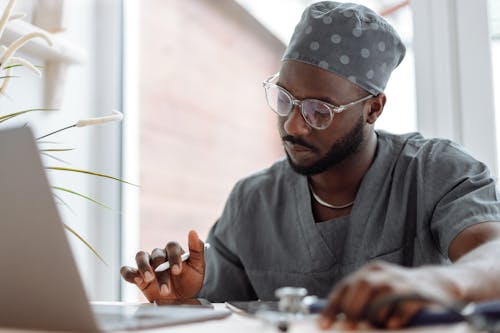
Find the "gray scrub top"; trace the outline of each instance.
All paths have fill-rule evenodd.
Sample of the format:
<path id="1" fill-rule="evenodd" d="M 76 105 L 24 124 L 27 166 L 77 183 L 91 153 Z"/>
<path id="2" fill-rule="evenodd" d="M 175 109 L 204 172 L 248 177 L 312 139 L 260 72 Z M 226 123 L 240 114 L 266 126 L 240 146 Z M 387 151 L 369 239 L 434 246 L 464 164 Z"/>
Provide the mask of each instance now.
<path id="1" fill-rule="evenodd" d="M 274 290 L 283 286 L 298 286 L 307 288 L 310 294 L 326 296 L 337 282 L 371 260 L 377 259 L 408 266 L 448 263 L 448 247 L 455 236 L 468 226 L 487 221 L 500 221 L 500 207 L 494 182 L 486 166 L 466 153 L 456 143 L 440 139 L 425 139 L 419 134 L 396 135 L 378 131 L 378 144 L 375 159 L 363 179 L 354 202 L 350 215 L 319 223 L 314 222 L 307 177 L 296 174 L 285 160 L 279 161 L 269 168 L 240 181 L 235 186 L 228 199 L 222 215 L 210 231 L 208 241 L 212 246 L 206 253 L 206 276 L 200 296 L 214 301 L 264 299 L 274 299 Z"/>

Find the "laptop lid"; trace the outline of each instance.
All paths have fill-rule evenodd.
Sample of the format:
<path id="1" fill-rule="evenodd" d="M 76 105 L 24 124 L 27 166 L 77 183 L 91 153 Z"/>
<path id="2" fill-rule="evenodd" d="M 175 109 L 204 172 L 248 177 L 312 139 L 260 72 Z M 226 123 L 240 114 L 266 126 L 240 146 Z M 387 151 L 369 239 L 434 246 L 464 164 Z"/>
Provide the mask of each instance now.
<path id="1" fill-rule="evenodd" d="M 224 318 L 231 314 L 228 310 L 217 310 L 200 307 L 139 305 L 121 304 L 95 304 L 91 309 L 81 279 L 44 171 L 39 152 L 29 128 L 19 128 L 0 131 L 0 268 L 0 327 L 10 327 L 34 329 L 91 332 L 106 330 L 136 329 L 159 326 L 175 325 Z"/>
<path id="2" fill-rule="evenodd" d="M 56 206 L 41 162 L 39 153 L 30 129 L 25 127 L 0 131 L 0 266 L 2 267 L 0 275 L 0 327 L 12 327 L 75 331 L 98 331 L 97 325 L 90 308 L 80 276 Z"/>

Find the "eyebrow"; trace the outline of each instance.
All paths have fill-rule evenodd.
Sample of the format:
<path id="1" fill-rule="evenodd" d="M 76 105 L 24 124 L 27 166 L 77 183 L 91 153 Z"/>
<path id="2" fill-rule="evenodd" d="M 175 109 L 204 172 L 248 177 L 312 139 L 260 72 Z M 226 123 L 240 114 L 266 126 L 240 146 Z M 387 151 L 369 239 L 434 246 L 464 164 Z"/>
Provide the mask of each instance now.
<path id="1" fill-rule="evenodd" d="M 333 100 L 329 97 L 323 96 L 314 96 L 310 97 L 300 98 L 300 100 L 308 99 L 312 99 L 322 101 L 331 104 L 335 106 L 340 106 L 341 104 Z M 294 95 L 278 81 L 276 84 L 277 85 L 285 90 L 291 95 L 295 98 L 297 99 L 298 98 Z"/>
<path id="2" fill-rule="evenodd" d="M 312 99 L 320 100 L 336 106 L 342 105 L 341 104 L 334 101 L 332 99 L 328 97 L 315 97 Z M 306 98 L 309 99 L 311 98 Z"/>

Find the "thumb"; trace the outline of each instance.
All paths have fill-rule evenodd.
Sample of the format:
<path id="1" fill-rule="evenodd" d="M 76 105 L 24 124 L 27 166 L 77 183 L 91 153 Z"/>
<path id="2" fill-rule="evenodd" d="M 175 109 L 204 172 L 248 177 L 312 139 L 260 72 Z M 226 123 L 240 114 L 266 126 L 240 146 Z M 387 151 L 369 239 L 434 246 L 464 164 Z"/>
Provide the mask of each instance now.
<path id="1" fill-rule="evenodd" d="M 191 265 L 198 269 L 202 269 L 204 272 L 204 264 L 205 266 L 204 257 L 204 244 L 202 240 L 200 240 L 198 235 L 195 230 L 191 230 L 188 235 L 188 245 L 190 256 L 189 261 Z"/>

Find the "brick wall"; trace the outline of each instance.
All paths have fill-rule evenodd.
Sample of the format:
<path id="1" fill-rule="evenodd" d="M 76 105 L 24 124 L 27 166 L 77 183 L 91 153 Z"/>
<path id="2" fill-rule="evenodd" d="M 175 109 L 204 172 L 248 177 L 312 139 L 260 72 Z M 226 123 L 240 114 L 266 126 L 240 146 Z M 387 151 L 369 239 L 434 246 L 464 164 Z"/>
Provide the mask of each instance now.
<path id="1" fill-rule="evenodd" d="M 209 228 L 220 214 L 229 191 L 238 179 L 269 165 L 283 154 L 276 128 L 276 120 L 265 104 L 261 81 L 278 70 L 283 46 L 236 4 L 229 0 L 141 0 L 141 66 L 140 70 L 141 156 L 141 247 L 146 250 L 164 246 L 168 240 L 178 240 L 185 246 L 188 229 L 196 229 L 204 239 Z"/>

